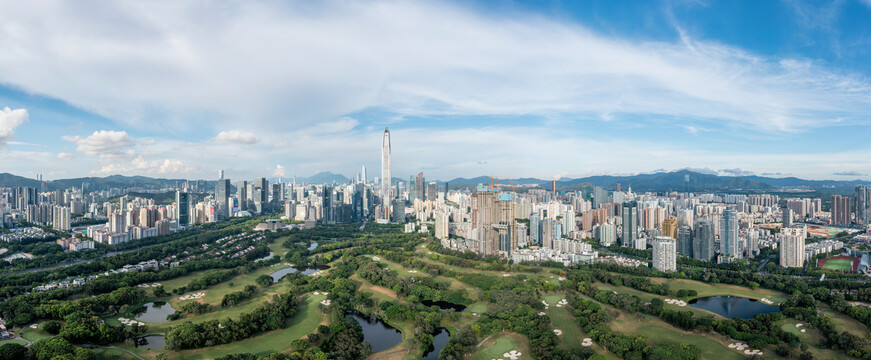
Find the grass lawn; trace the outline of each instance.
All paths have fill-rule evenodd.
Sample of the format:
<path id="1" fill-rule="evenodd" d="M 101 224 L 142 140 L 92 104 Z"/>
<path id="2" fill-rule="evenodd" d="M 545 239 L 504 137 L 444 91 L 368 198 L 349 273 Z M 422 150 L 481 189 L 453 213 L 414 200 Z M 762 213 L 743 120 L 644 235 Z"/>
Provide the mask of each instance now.
<path id="1" fill-rule="evenodd" d="M 807 327 L 807 323 L 799 321 L 795 319 L 787 318 L 776 322 L 785 331 L 797 335 L 802 343 L 808 345 L 808 351 L 813 354 L 815 359 L 849 359 L 846 355 L 840 352 L 825 348 L 819 345 L 824 341 L 822 337 L 817 329 Z M 795 325 L 801 323 L 806 325 L 797 328 Z M 804 334 L 799 330 L 805 329 Z M 795 356 L 799 355 L 797 352 Z"/>
<path id="2" fill-rule="evenodd" d="M 867 341 L 871 335 L 869 335 L 869 330 L 865 325 L 845 314 L 836 311 L 823 304 L 820 304 L 819 311 L 820 316 L 825 316 L 830 318 L 831 324 L 837 332 L 841 332 L 846 331 Z"/>
<path id="3" fill-rule="evenodd" d="M 286 328 L 270 331 L 244 340 L 222 345 L 201 349 L 178 351 L 154 351 L 143 349 L 138 349 L 128 345 L 122 346 L 147 359 L 153 358 L 159 353 L 164 353 L 171 359 L 211 359 L 235 353 L 242 353 L 265 354 L 275 352 L 288 352 L 292 340 L 299 339 L 315 331 L 318 325 L 325 321 L 326 317 L 319 308 L 319 302 L 327 297 L 323 295 L 311 295 L 303 298 L 299 312 L 292 318 Z"/>
<path id="4" fill-rule="evenodd" d="M 486 312 L 488 308 L 486 304 L 484 303 L 474 303 L 467 307 L 466 312 L 476 313 L 480 314 Z"/>
<path id="5" fill-rule="evenodd" d="M 550 305 L 549 309 L 546 311 L 551 320 L 553 328 L 561 330 L 564 333 L 559 337 L 560 341 L 560 346 L 567 350 L 574 350 L 582 348 L 582 340 L 587 337 L 578 324 L 576 319 L 568 307 L 557 307 L 556 304 L 562 299 L 567 298 L 565 294 L 553 294 L 545 297 L 545 301 Z M 613 354 L 609 353 L 600 346 L 594 343 L 591 347 L 596 353 L 604 355 L 610 359 L 616 358 Z"/>
<path id="6" fill-rule="evenodd" d="M 522 353 L 521 359 L 530 358 L 528 354 L 529 353 L 528 340 L 522 335 L 514 333 L 502 333 L 493 336 L 482 344 L 469 360 L 487 360 L 503 358 L 503 354 L 512 350 L 516 350 Z"/>
<path id="7" fill-rule="evenodd" d="M 23 341 L 25 340 L 15 339 L 11 339 L 7 340 L 0 340 L 0 346 L 10 343 L 14 344 L 18 344 L 23 346 L 27 346 L 27 342 Z"/>
<path id="8" fill-rule="evenodd" d="M 613 291 L 626 295 L 636 296 L 644 302 L 649 302 L 654 298 L 658 298 L 663 300 L 669 297 L 656 295 L 625 287 L 621 287 L 600 283 L 596 283 L 593 285 L 602 290 Z M 667 309 L 678 311 L 691 311 L 696 316 L 704 317 L 713 316 L 717 318 L 723 318 L 719 315 L 702 309 L 699 309 L 688 306 L 681 307 L 674 304 L 666 304 L 663 305 Z"/>
<path id="9" fill-rule="evenodd" d="M 715 296 L 724 295 L 739 296 L 758 300 L 762 298 L 767 298 L 778 304 L 787 300 L 788 295 L 783 293 L 767 289 L 759 288 L 755 290 L 742 286 L 723 284 L 711 284 L 693 280 L 680 279 L 650 278 L 651 282 L 656 283 L 668 283 L 672 290 L 677 290 L 684 289 L 697 291 L 699 297 Z"/>
<path id="10" fill-rule="evenodd" d="M 638 313 L 634 314 L 622 313 L 619 317 L 607 324 L 613 331 L 628 334 L 645 334 L 651 342 L 657 344 L 668 343 L 679 344 L 684 343 L 693 345 L 699 348 L 703 359 L 744 359 L 743 354 L 735 350 L 728 348 L 728 344 L 734 341 L 724 336 L 711 333 L 702 335 L 689 332 L 685 332 L 670 325 L 657 318 Z"/>
<path id="11" fill-rule="evenodd" d="M 25 327 L 22 331 L 19 332 L 19 336 L 29 341 L 34 342 L 42 339 L 47 338 L 54 336 L 44 331 L 39 326 L 36 330 L 29 327 Z"/>
<path id="12" fill-rule="evenodd" d="M 139 360 L 136 357 L 124 351 L 118 349 L 104 348 L 96 348 L 91 350 L 95 353 L 97 360 Z"/>
<path id="13" fill-rule="evenodd" d="M 827 270 L 847 272 L 851 272 L 852 268 L 853 260 L 843 259 L 828 259 L 824 264 L 822 268 L 823 270 Z"/>

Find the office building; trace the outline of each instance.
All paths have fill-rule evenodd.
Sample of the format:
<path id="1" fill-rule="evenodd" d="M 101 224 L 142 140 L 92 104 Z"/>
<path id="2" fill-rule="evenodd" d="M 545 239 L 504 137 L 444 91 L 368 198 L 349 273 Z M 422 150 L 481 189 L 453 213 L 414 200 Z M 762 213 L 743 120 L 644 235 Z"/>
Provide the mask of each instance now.
<path id="1" fill-rule="evenodd" d="M 191 224 L 190 220 L 190 203 L 191 201 L 189 193 L 180 191 L 177 191 L 176 196 L 176 200 L 175 209 L 176 211 L 175 218 L 179 227 L 187 226 Z"/>
<path id="2" fill-rule="evenodd" d="M 232 213 L 230 198 L 230 194 L 231 187 L 229 179 L 219 179 L 216 186 L 215 191 L 215 197 L 217 212 L 217 217 L 220 218 L 226 217 L 231 215 Z M 221 170 L 222 174 L 223 176 L 223 170 Z"/>
<path id="3" fill-rule="evenodd" d="M 714 247 L 715 239 L 713 222 L 707 219 L 702 219 L 695 222 L 694 229 L 693 244 L 692 248 L 693 252 L 693 259 L 709 261 L 715 256 Z"/>
<path id="4" fill-rule="evenodd" d="M 869 202 L 869 197 L 871 197 L 871 189 L 864 185 L 858 185 L 855 189 L 855 211 L 857 223 L 861 225 L 868 225 L 871 220 L 871 205 Z"/>
<path id="5" fill-rule="evenodd" d="M 723 216 L 721 220 L 720 237 L 720 253 L 727 257 L 739 258 L 741 255 L 738 250 L 738 224 L 737 211 L 732 208 L 728 208 L 723 211 Z"/>
<path id="6" fill-rule="evenodd" d="M 622 204 L 622 227 L 621 246 L 626 247 L 634 247 L 638 234 L 637 228 L 638 224 L 638 211 L 637 202 L 633 201 Z"/>
<path id="7" fill-rule="evenodd" d="M 833 195 L 831 207 L 831 223 L 834 225 L 846 225 L 851 223 L 851 202 L 849 196 Z"/>
<path id="8" fill-rule="evenodd" d="M 685 256 L 692 257 L 693 255 L 693 247 L 692 249 L 693 241 L 693 231 L 691 227 L 687 226 L 680 226 L 677 231 L 677 235 L 678 253 Z"/>
<path id="9" fill-rule="evenodd" d="M 383 135 L 382 148 L 382 161 L 381 184 L 381 190 L 380 192 L 382 208 L 383 213 L 381 217 L 384 219 L 389 219 L 391 214 L 390 211 L 390 205 L 392 201 L 391 190 L 392 175 L 391 172 L 391 152 L 390 133 L 388 128 L 385 128 Z"/>
<path id="10" fill-rule="evenodd" d="M 237 191 L 236 200 L 238 203 L 238 207 L 239 211 L 244 211 L 247 209 L 248 195 L 248 185 L 247 181 L 241 181 L 237 183 Z"/>
<path id="11" fill-rule="evenodd" d="M 793 217 L 794 217 L 792 208 L 786 207 L 782 209 L 782 228 L 787 228 L 792 227 L 793 223 Z"/>

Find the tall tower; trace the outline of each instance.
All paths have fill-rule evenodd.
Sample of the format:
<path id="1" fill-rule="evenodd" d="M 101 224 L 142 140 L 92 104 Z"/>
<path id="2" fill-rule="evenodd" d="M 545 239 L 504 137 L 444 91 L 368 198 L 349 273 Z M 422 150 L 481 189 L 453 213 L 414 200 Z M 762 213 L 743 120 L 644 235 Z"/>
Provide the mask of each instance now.
<path id="1" fill-rule="evenodd" d="M 365 165 L 362 165 L 361 179 L 363 184 L 366 184 L 367 182 L 367 174 Z"/>
<path id="2" fill-rule="evenodd" d="M 382 218 L 389 219 L 390 217 L 390 206 L 392 202 L 391 191 L 391 184 L 392 180 L 391 169 L 391 150 L 390 133 L 388 128 L 385 128 L 383 135 L 382 152 L 382 162 L 381 185 L 382 206 L 384 213 Z"/>

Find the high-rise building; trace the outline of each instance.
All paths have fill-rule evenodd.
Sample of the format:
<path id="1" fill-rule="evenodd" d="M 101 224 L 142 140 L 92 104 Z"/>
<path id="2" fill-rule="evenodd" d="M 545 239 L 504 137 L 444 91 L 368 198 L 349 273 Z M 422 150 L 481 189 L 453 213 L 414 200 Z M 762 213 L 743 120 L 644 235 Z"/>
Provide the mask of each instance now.
<path id="1" fill-rule="evenodd" d="M 855 189 L 855 203 L 856 211 L 855 211 L 857 223 L 864 225 L 868 225 L 871 220 L 871 203 L 869 203 L 869 197 L 871 197 L 871 189 L 864 185 L 858 185 Z"/>
<path id="2" fill-rule="evenodd" d="M 667 218 L 662 221 L 661 230 L 662 236 L 667 236 L 677 240 L 678 227 L 676 219 L 672 218 Z"/>
<path id="3" fill-rule="evenodd" d="M 436 182 L 431 182 L 427 184 L 426 189 L 426 200 L 433 201 L 437 201 L 438 199 L 438 186 Z"/>
<path id="4" fill-rule="evenodd" d="M 776 237 L 780 244 L 780 263 L 781 267 L 802 267 L 805 261 L 805 243 L 806 233 L 804 227 L 798 228 L 784 228 L 776 236 Z"/>
<path id="5" fill-rule="evenodd" d="M 678 250 L 677 250 L 679 254 L 692 257 L 693 253 L 693 231 L 691 227 L 685 225 L 679 227 L 677 231 Z"/>
<path id="6" fill-rule="evenodd" d="M 426 187 L 425 177 L 421 171 L 414 179 L 414 184 L 410 184 L 409 189 L 413 189 L 413 195 L 410 201 L 418 200 L 422 201 L 426 200 L 426 195 L 425 191 Z"/>
<path id="7" fill-rule="evenodd" d="M 530 234 L 530 241 L 531 245 L 539 246 L 542 244 L 541 239 L 542 229 L 541 218 L 538 213 L 534 213 L 529 216 L 530 222 L 529 230 Z"/>
<path id="8" fill-rule="evenodd" d="M 175 208 L 176 212 L 175 216 L 178 226 L 182 227 L 187 226 L 191 224 L 190 219 L 190 194 L 186 192 L 177 191 L 176 196 L 176 206 Z"/>
<path id="9" fill-rule="evenodd" d="M 714 256 L 714 243 L 715 239 L 713 223 L 707 219 L 702 219 L 695 222 L 694 228 L 693 245 L 693 259 L 710 261 Z"/>
<path id="10" fill-rule="evenodd" d="M 392 201 L 391 190 L 392 175 L 391 172 L 391 150 L 390 133 L 388 128 L 385 128 L 383 135 L 382 148 L 382 161 L 381 184 L 381 189 L 380 194 L 383 214 L 382 218 L 389 219 L 391 214 L 390 207 Z"/>
<path id="11" fill-rule="evenodd" d="M 663 272 L 676 271 L 676 241 L 674 238 L 663 236 L 657 236 L 652 243 L 653 267 Z"/>
<path id="12" fill-rule="evenodd" d="M 793 223 L 793 210 L 790 208 L 786 207 L 782 209 L 782 228 L 787 228 L 792 227 Z"/>
<path id="13" fill-rule="evenodd" d="M 622 227 L 621 246 L 628 247 L 635 246 L 635 241 L 638 235 L 637 227 L 638 225 L 638 213 L 637 202 L 633 201 L 622 204 Z"/>
<path id="14" fill-rule="evenodd" d="M 841 225 L 845 225 L 851 223 L 851 202 L 849 196 L 833 195 L 832 199 L 831 212 L 831 220 L 832 224 Z"/>
<path id="15" fill-rule="evenodd" d="M 737 211 L 731 207 L 724 210 L 722 220 L 721 219 L 720 253 L 725 256 L 739 258 L 740 254 L 738 251 L 738 224 Z"/>
<path id="16" fill-rule="evenodd" d="M 600 244 L 607 247 L 613 244 L 616 240 L 616 235 L 615 226 L 611 224 L 607 223 L 603 223 L 598 226 L 598 232 L 599 240 Z"/>
<path id="17" fill-rule="evenodd" d="M 222 179 L 224 178 L 218 180 L 215 192 L 216 199 L 217 217 L 221 218 L 229 216 L 233 213 L 230 204 L 231 204 L 229 195 L 231 187 L 229 179 Z M 221 170 L 222 174 L 223 177 L 223 170 Z"/>
<path id="18" fill-rule="evenodd" d="M 254 180 L 253 184 L 255 189 L 260 189 L 261 191 L 259 194 L 260 196 L 254 199 L 255 202 L 266 203 L 268 202 L 268 197 L 269 187 L 267 179 L 262 177 Z"/>
<path id="19" fill-rule="evenodd" d="M 608 196 L 608 191 L 598 186 L 593 186 L 593 198 L 592 200 L 593 208 L 596 209 L 600 208 L 603 204 L 611 202 Z"/>
<path id="20" fill-rule="evenodd" d="M 237 183 L 237 193 L 236 197 L 238 203 L 239 211 L 243 211 L 247 209 L 248 193 L 248 186 L 247 181 L 241 181 Z"/>
<path id="21" fill-rule="evenodd" d="M 362 165 L 361 176 L 361 181 L 363 184 L 367 184 L 367 177 L 366 166 L 364 165 Z"/>

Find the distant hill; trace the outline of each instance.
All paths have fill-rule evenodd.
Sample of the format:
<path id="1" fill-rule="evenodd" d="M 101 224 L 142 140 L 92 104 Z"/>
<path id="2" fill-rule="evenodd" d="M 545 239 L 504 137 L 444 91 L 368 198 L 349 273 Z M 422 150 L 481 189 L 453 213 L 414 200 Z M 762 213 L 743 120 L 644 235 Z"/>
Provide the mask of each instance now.
<path id="1" fill-rule="evenodd" d="M 339 184 L 345 184 L 350 183 L 351 179 L 343 175 L 330 172 L 321 172 L 306 178 L 302 181 L 309 184 L 330 184 L 334 183 Z M 297 183 L 300 183 L 300 179 L 297 177 Z"/>
<path id="2" fill-rule="evenodd" d="M 46 190 L 66 189 L 72 187 L 81 187 L 83 183 L 88 183 L 87 188 L 91 190 L 106 190 L 112 188 L 126 188 L 137 187 L 147 189 L 159 189 L 173 186 L 183 183 L 188 180 L 182 179 L 167 179 L 138 176 L 111 175 L 106 177 L 88 177 L 45 181 L 46 185 Z M 19 176 L 3 172 L 0 176 L 0 186 L 5 187 L 31 187 L 40 188 L 40 182 L 34 179 Z M 205 181 L 206 187 L 214 187 L 217 181 Z"/>

